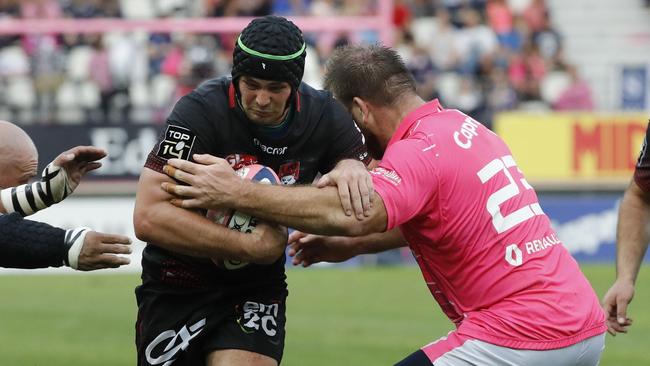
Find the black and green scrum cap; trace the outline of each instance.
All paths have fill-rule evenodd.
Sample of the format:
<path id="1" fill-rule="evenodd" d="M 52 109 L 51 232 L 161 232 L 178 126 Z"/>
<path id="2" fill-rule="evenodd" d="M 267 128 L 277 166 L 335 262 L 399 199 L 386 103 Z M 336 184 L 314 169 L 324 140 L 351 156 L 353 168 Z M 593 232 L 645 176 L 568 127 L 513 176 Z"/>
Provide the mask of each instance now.
<path id="1" fill-rule="evenodd" d="M 268 80 L 287 81 L 296 91 L 302 79 L 306 54 L 306 47 L 301 30 L 292 22 L 282 17 L 276 16 L 266 16 L 252 20 L 238 37 L 233 54 L 232 78 L 235 80 L 242 75 L 247 75 L 258 78 Z"/>

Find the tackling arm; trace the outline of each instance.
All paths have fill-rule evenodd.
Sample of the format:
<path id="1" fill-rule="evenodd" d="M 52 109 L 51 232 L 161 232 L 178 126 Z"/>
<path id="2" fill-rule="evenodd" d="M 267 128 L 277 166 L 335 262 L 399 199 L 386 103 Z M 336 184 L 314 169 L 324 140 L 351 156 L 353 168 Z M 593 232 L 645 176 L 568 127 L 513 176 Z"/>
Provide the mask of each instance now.
<path id="1" fill-rule="evenodd" d="M 382 233 L 375 233 L 359 237 L 335 237 L 306 234 L 299 232 L 295 232 L 291 234 L 290 239 L 291 244 L 289 249 L 288 254 L 294 258 L 292 262 L 295 266 L 300 264 L 305 268 L 315 263 L 322 262 L 341 262 L 361 254 L 376 253 L 408 245 L 397 228 L 390 231 Z"/>
<path id="2" fill-rule="evenodd" d="M 173 182 L 170 178 L 146 167 L 141 175 L 136 198 L 136 205 L 134 215 L 134 223 L 137 237 L 142 240 L 175 252 L 197 257 L 219 257 L 262 264 L 273 262 L 283 254 L 287 239 L 286 228 L 260 223 L 252 233 L 243 233 L 233 230 L 212 222 L 197 212 L 179 208 L 168 203 L 172 197 L 160 188 L 161 182 Z"/>
<path id="3" fill-rule="evenodd" d="M 66 231 L 43 223 L 29 220 L 24 220 L 19 213 L 0 215 L 0 267 L 33 269 L 34 268 L 61 267 L 66 259 L 69 247 L 65 241 Z"/>
<path id="4" fill-rule="evenodd" d="M 102 166 L 98 160 L 106 156 L 106 152 L 102 149 L 92 146 L 78 146 L 62 153 L 43 170 L 40 181 L 0 190 L 0 212 L 5 213 L 19 212 L 22 216 L 27 216 L 52 205 L 60 202 L 71 194 L 78 185 L 82 177 L 87 173 Z"/>
<path id="5" fill-rule="evenodd" d="M 650 240 L 650 195 L 642 190 L 633 180 L 625 193 L 619 209 L 617 232 L 617 278 L 603 298 L 603 307 L 607 315 L 608 332 L 614 336 L 618 333 L 627 333 L 627 327 L 633 323 L 627 314 L 627 308 L 635 293 L 635 284 L 639 270 Z"/>
<path id="6" fill-rule="evenodd" d="M 305 232 L 326 235 L 358 236 L 387 230 L 387 212 L 382 199 L 376 192 L 372 193 L 372 206 L 365 217 L 347 216 L 341 206 L 341 202 L 335 187 L 316 188 L 307 186 L 289 187 L 267 185 L 239 179 L 226 160 L 205 154 L 195 154 L 194 159 L 197 163 L 176 159 L 169 159 L 162 170 L 169 176 L 190 185 L 177 185 L 169 178 L 160 184 L 165 191 L 174 196 L 170 203 L 178 207 L 215 209 L 221 207 L 233 208 L 265 220 L 292 227 Z"/>
<path id="7" fill-rule="evenodd" d="M 643 191 L 633 180 L 625 193 L 622 201 L 620 205 L 619 218 L 617 228 L 617 279 L 633 284 L 635 283 L 639 270 L 650 240 L 650 194 Z"/>
<path id="8" fill-rule="evenodd" d="M 292 227 L 305 232 L 326 235 L 358 236 L 372 233 L 385 231 L 387 226 L 387 214 L 382 199 L 378 194 L 373 192 L 373 205 L 367 217 L 360 219 L 351 216 L 347 216 L 341 208 L 341 202 L 335 187 L 316 188 L 307 186 L 291 187 L 269 186 L 243 181 L 238 194 L 233 197 L 227 205 L 261 218 Z"/>
<path id="9" fill-rule="evenodd" d="M 40 222 L 23 219 L 21 215 L 17 213 L 0 215 L 0 267 L 28 269 L 67 266 L 77 270 L 87 271 L 105 268 L 115 268 L 129 263 L 129 259 L 118 255 L 130 253 L 130 239 L 120 235 L 107 234 L 96 232 L 86 228 L 80 228 L 65 230 Z"/>

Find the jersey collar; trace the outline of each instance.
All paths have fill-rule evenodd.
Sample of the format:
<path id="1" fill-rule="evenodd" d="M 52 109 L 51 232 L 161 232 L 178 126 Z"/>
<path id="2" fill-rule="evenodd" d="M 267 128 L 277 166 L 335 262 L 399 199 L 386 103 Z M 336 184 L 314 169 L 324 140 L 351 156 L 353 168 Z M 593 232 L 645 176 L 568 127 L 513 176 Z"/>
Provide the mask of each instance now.
<path id="1" fill-rule="evenodd" d="M 418 123 L 423 117 L 443 111 L 443 108 L 437 98 L 429 102 L 408 113 L 406 117 L 401 121 L 397 129 L 389 141 L 387 147 L 398 141 L 408 137 L 413 129 L 417 127 Z"/>

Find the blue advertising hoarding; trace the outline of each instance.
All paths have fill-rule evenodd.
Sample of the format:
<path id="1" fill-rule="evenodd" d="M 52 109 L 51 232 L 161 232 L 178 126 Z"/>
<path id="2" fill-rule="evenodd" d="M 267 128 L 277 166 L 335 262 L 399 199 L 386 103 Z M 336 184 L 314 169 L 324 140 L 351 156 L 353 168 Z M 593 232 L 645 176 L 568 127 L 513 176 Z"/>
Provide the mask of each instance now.
<path id="1" fill-rule="evenodd" d="M 621 102 L 620 107 L 625 110 L 644 110 L 647 106 L 648 90 L 650 87 L 648 80 L 648 69 L 646 65 L 642 65 L 632 66 L 626 65 L 621 68 Z"/>
<path id="2" fill-rule="evenodd" d="M 618 205 L 623 193 L 610 194 L 545 194 L 539 195 L 540 203 L 544 211 L 551 219 L 553 226 L 564 245 L 578 261 L 603 262 L 613 262 L 615 258 L 615 242 Z"/>

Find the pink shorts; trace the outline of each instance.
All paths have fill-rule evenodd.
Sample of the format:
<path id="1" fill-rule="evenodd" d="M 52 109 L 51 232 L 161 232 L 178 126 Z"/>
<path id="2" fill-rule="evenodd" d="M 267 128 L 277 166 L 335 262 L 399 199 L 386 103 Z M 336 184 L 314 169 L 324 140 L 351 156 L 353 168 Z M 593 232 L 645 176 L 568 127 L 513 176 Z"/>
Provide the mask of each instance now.
<path id="1" fill-rule="evenodd" d="M 447 335 L 421 348 L 435 366 L 495 365 L 560 366 L 568 365 L 575 366 L 594 366 L 598 365 L 604 346 L 605 333 L 601 334 L 567 347 L 549 350 L 534 350 L 516 349 L 499 346 L 460 335 L 453 330 Z"/>

